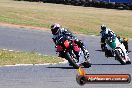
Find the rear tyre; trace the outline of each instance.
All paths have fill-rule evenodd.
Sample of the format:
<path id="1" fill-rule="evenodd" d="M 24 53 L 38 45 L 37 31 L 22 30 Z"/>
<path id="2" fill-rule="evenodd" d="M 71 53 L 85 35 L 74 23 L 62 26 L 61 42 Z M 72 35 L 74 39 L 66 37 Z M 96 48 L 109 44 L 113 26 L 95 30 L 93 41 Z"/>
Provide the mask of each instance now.
<path id="1" fill-rule="evenodd" d="M 124 58 L 120 56 L 119 51 L 116 50 L 115 52 L 117 60 L 123 65 L 127 64 L 126 63 L 123 59 Z"/>

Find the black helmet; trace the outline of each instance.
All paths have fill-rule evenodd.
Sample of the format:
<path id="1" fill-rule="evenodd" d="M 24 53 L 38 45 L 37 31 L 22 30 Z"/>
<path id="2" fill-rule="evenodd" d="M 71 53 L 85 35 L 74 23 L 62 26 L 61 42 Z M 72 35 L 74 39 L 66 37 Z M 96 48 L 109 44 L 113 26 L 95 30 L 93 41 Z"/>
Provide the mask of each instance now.
<path id="1" fill-rule="evenodd" d="M 101 30 L 106 30 L 106 25 L 102 24 L 104 25 L 101 25 Z"/>
<path id="2" fill-rule="evenodd" d="M 59 32 L 60 26 L 59 24 L 55 23 L 56 24 L 52 24 L 51 27 L 52 34 L 55 35 Z"/>

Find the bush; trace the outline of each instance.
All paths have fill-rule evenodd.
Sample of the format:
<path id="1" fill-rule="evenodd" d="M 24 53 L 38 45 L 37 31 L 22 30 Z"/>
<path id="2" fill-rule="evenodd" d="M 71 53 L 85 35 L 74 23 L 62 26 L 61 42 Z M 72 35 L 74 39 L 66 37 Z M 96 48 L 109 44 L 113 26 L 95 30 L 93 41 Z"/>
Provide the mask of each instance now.
<path id="1" fill-rule="evenodd" d="M 132 3 L 111 3 L 103 1 L 95 0 L 14 0 L 17 1 L 25 1 L 38 2 L 42 1 L 43 2 L 51 3 L 64 4 L 69 4 L 79 6 L 77 5 L 81 6 L 79 5 L 84 6 L 91 6 L 101 8 L 106 8 L 115 9 L 113 8 L 118 9 L 125 9 L 130 10 L 131 9 L 132 11 Z"/>

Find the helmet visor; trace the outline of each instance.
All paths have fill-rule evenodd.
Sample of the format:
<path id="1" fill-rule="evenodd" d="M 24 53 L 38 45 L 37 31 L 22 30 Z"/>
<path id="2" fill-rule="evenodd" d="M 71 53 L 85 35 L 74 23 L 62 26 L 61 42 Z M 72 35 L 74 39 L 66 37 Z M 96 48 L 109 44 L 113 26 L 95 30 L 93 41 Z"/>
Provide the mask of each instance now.
<path id="1" fill-rule="evenodd" d="M 52 33 L 53 34 L 57 34 L 59 29 L 57 26 L 56 28 L 52 29 L 54 28 L 51 29 Z"/>

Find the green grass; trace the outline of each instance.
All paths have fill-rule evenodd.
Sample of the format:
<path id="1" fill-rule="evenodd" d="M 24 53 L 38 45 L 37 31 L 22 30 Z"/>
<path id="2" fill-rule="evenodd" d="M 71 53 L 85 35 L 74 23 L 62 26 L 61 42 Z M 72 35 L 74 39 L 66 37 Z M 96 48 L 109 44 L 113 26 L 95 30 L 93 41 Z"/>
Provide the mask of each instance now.
<path id="1" fill-rule="evenodd" d="M 19 52 L 4 50 L 0 50 L 0 63 L 1 67 L 3 65 L 8 65 L 23 64 L 37 64 L 52 63 L 56 63 L 64 61 L 62 60 L 64 59 L 53 56 L 48 56 L 40 55 L 34 52 Z"/>
<path id="2" fill-rule="evenodd" d="M 53 4 L 36 2 L 17 1 L 9 0 L 0 0 L 0 22 L 23 25 L 32 26 L 42 27 L 47 28 L 53 23 L 58 23 L 62 25 L 63 27 L 70 28 L 71 31 L 87 34 L 93 34 L 98 35 L 100 30 L 99 31 L 100 27 L 101 24 L 105 24 L 118 34 L 122 35 L 120 36 L 131 37 L 132 39 L 132 11 L 126 10 L 120 10 L 108 9 L 98 8 L 86 7 L 74 6 L 57 4 Z"/>

